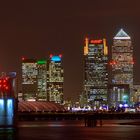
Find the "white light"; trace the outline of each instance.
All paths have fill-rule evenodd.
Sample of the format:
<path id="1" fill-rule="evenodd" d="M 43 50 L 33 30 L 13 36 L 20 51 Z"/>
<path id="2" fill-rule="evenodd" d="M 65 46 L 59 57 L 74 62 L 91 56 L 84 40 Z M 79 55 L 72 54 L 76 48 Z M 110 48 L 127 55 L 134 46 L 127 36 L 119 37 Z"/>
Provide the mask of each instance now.
<path id="1" fill-rule="evenodd" d="M 121 104 L 119 104 L 119 107 L 123 107 L 123 105 Z"/>
<path id="2" fill-rule="evenodd" d="M 128 104 L 124 104 L 124 107 L 128 107 Z"/>
<path id="3" fill-rule="evenodd" d="M 121 39 L 119 40 L 124 39 L 132 39 L 129 37 L 115 37 L 112 39 Z"/>

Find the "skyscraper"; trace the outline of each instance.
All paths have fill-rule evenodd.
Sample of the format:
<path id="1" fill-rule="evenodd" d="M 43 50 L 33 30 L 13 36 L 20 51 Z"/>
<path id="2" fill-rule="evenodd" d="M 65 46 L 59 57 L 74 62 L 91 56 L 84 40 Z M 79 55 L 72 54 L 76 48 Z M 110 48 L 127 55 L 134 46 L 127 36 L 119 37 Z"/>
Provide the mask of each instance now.
<path id="1" fill-rule="evenodd" d="M 22 62 L 22 85 L 23 99 L 26 100 L 36 100 L 37 98 L 37 61 L 34 59 L 24 59 L 23 57 Z"/>
<path id="2" fill-rule="evenodd" d="M 103 105 L 106 105 L 107 103 L 108 84 L 108 67 L 107 69 L 108 61 L 108 48 L 106 44 L 106 39 L 93 40 L 93 39 L 86 38 L 85 40 L 84 55 L 84 91 L 87 96 L 88 102 L 94 106 L 95 106 L 98 108 Z"/>
<path id="3" fill-rule="evenodd" d="M 62 63 L 62 55 L 56 56 L 51 55 L 48 61 L 47 61 L 44 59 L 37 60 L 35 59 L 23 59 L 22 62 L 22 86 L 23 98 L 24 100 L 39 101 L 53 101 L 57 103 L 62 103 L 63 101 L 63 89 L 64 79 Z"/>
<path id="4" fill-rule="evenodd" d="M 45 101 L 48 100 L 47 97 L 47 61 L 44 59 L 40 59 L 42 60 L 38 60 L 37 63 L 37 72 L 38 70 L 37 79 L 37 92 L 38 90 L 37 95 L 37 100 L 41 101 Z"/>
<path id="5" fill-rule="evenodd" d="M 63 103 L 63 93 L 64 77 L 64 73 L 62 65 L 62 55 L 57 56 L 51 55 L 50 54 L 49 63 L 48 61 L 47 76 L 47 92 L 49 101 L 53 101 L 59 103 Z"/>
<path id="6" fill-rule="evenodd" d="M 112 88 L 111 98 L 111 102 L 115 102 L 113 104 L 116 106 L 121 103 L 121 104 L 126 103 L 128 104 L 130 99 L 130 94 L 132 90 L 133 82 L 133 63 L 134 65 L 133 58 L 133 49 L 131 39 L 129 35 L 122 29 L 116 34 L 117 35 L 113 38 L 112 55 L 112 60 L 110 61 L 111 69 L 111 84 L 113 85 Z"/>

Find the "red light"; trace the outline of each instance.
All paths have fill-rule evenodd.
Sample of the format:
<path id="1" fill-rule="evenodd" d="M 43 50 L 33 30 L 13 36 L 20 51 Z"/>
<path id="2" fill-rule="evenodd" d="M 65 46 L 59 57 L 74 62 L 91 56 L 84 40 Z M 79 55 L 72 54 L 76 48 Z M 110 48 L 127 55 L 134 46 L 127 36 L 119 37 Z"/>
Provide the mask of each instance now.
<path id="1" fill-rule="evenodd" d="M 24 59 L 26 58 L 22 57 L 22 61 L 26 60 Z"/>
<path id="2" fill-rule="evenodd" d="M 3 87 L 6 87 L 6 84 L 4 84 Z"/>
<path id="3" fill-rule="evenodd" d="M 134 64 L 134 61 L 132 61 L 131 64 Z"/>
<path id="4" fill-rule="evenodd" d="M 62 56 L 62 54 L 59 54 L 60 59 Z"/>
<path id="5" fill-rule="evenodd" d="M 6 86 L 5 89 L 8 90 L 8 86 Z"/>
<path id="6" fill-rule="evenodd" d="M 116 65 L 118 63 L 116 61 L 112 61 L 108 63 L 111 65 Z"/>
<path id="7" fill-rule="evenodd" d="M 50 58 L 54 57 L 52 56 L 54 55 L 50 54 Z"/>
<path id="8" fill-rule="evenodd" d="M 99 44 L 103 42 L 102 40 L 91 40 L 90 43 L 97 44 Z"/>

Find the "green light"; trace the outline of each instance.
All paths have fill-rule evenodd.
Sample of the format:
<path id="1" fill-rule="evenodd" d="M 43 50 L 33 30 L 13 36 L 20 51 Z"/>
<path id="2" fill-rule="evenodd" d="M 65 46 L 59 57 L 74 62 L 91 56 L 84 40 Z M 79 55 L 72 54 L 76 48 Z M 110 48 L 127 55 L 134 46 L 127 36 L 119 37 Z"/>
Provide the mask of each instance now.
<path id="1" fill-rule="evenodd" d="M 46 64 L 46 60 L 39 60 L 38 62 L 37 60 L 37 64 Z"/>

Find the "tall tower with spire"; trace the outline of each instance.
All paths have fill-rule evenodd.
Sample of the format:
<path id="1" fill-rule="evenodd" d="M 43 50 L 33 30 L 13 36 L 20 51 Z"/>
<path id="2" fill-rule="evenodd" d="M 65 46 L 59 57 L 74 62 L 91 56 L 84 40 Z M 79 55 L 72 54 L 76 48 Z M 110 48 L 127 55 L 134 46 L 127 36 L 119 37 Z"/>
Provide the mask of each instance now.
<path id="1" fill-rule="evenodd" d="M 114 97 L 112 96 L 111 100 L 113 101 L 114 98 L 114 103 L 115 102 L 118 102 L 118 104 L 125 104 L 129 102 L 130 99 L 131 101 L 131 91 L 133 84 L 133 63 L 134 65 L 133 56 L 133 49 L 131 39 L 129 35 L 122 29 L 120 29 L 120 30 L 113 39 L 112 54 L 112 58 L 110 63 L 111 67 L 111 84 L 114 85 L 113 89 L 113 93 L 117 92 L 117 94 L 114 94 Z M 129 91 L 128 89 L 129 87 Z"/>

